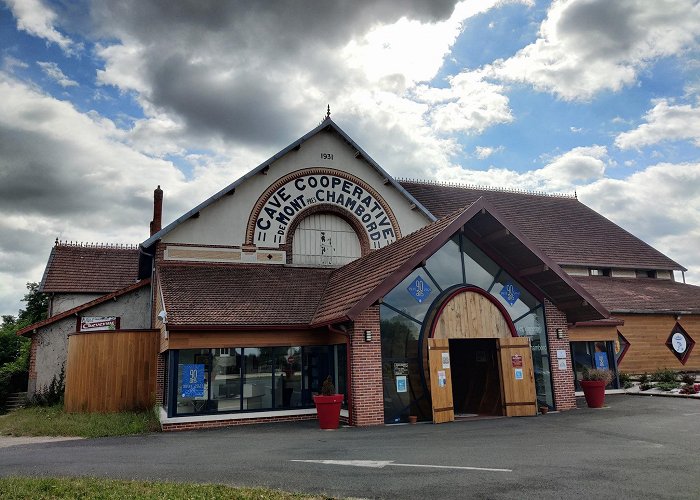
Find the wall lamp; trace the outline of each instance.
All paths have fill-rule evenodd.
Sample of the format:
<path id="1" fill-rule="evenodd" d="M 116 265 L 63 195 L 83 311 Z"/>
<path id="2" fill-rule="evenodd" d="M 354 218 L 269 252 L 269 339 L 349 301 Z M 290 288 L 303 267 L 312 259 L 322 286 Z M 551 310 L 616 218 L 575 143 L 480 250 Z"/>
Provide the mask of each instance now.
<path id="1" fill-rule="evenodd" d="M 364 333 L 364 341 L 367 342 L 371 342 L 372 338 L 372 331 L 370 330 L 365 330 Z"/>
<path id="2" fill-rule="evenodd" d="M 558 339 L 562 339 L 564 336 L 564 330 L 561 328 L 557 328 L 556 331 L 556 338 Z"/>

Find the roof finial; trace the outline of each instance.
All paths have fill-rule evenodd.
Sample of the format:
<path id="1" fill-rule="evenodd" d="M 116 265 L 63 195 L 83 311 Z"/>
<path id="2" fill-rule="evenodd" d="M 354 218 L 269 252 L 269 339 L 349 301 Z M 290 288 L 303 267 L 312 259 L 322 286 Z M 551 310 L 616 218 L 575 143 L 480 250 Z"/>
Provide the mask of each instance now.
<path id="1" fill-rule="evenodd" d="M 330 106 L 328 103 L 327 110 L 326 119 L 330 119 L 331 112 L 330 110 Z"/>

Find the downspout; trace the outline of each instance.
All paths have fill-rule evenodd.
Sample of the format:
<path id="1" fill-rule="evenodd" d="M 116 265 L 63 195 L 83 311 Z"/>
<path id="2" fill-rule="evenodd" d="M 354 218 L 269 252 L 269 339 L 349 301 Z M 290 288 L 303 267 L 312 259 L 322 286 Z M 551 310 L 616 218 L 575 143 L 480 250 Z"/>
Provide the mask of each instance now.
<path id="1" fill-rule="evenodd" d="M 337 328 L 330 324 L 328 324 L 328 331 L 344 336 L 346 339 L 346 381 L 347 379 L 346 387 L 348 398 L 348 425 L 353 426 L 354 424 L 353 413 L 352 384 L 352 360 L 351 339 L 351 335 L 344 326 L 341 325 L 341 328 Z"/>

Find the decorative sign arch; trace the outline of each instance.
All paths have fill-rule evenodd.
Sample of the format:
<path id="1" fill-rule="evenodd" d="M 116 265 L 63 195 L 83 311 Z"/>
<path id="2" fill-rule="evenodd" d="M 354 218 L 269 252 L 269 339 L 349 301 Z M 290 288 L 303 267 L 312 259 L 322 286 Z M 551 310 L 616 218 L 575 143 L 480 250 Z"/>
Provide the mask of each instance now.
<path id="1" fill-rule="evenodd" d="M 286 243 L 290 225 L 298 215 L 307 208 L 319 204 L 329 204 L 340 209 L 360 223 L 365 231 L 372 249 L 384 247 L 402 236 L 394 213 L 384 199 L 375 190 L 362 180 L 345 172 L 326 168 L 310 168 L 293 172 L 281 178 L 274 183 L 260 196 L 249 217 L 246 235 L 246 244 L 264 247 L 278 247 Z"/>

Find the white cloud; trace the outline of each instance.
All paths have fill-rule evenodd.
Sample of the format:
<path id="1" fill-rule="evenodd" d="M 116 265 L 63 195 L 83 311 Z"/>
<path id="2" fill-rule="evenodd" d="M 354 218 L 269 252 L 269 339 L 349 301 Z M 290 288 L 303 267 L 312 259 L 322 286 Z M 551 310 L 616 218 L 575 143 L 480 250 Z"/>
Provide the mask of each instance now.
<path id="1" fill-rule="evenodd" d="M 692 140 L 696 146 L 700 146 L 700 107 L 689 105 L 673 105 L 667 98 L 656 101 L 654 107 L 646 113 L 644 117 L 645 123 L 630 131 L 619 134 L 615 140 L 615 145 L 622 149 L 639 148 L 659 143 L 663 141 L 686 140 Z"/>
<path id="2" fill-rule="evenodd" d="M 578 193 L 581 200 L 592 208 L 603 214 L 635 235 L 691 270 L 686 276 L 690 282 L 700 283 L 700 254 L 696 251 L 700 246 L 700 195 L 696 187 L 700 184 L 700 163 L 667 164 L 660 163 L 634 173 L 623 179 L 601 179 L 586 186 L 579 188 Z"/>
<path id="3" fill-rule="evenodd" d="M 527 83 L 542 91 L 551 92 L 566 100 L 585 100 L 604 90 L 616 91 L 635 82 L 640 71 L 656 59 L 681 54 L 685 49 L 697 47 L 697 35 L 700 31 L 700 4 L 691 0 L 629 0 L 624 2 L 605 0 L 555 0 L 548 11 L 547 18 L 542 22 L 537 40 L 524 48 L 511 58 L 496 61 L 485 69 L 492 77 L 508 81 Z"/>
<path id="4" fill-rule="evenodd" d="M 6 54 L 3 58 L 3 70 L 9 72 L 14 72 L 15 68 L 20 68 L 25 69 L 29 67 L 29 65 L 23 61 L 14 57 Z"/>
<path id="5" fill-rule="evenodd" d="M 482 160 L 487 158 L 491 156 L 495 153 L 501 152 L 505 149 L 501 146 L 494 148 L 495 147 L 476 146 L 475 149 L 474 154 L 478 159 Z"/>
<path id="6" fill-rule="evenodd" d="M 453 166 L 437 169 L 432 173 L 436 179 L 473 185 L 478 185 L 549 192 L 554 193 L 569 193 L 574 191 L 579 187 L 604 178 L 608 156 L 607 147 L 595 145 L 588 147 L 578 147 L 551 159 L 548 164 L 541 168 L 525 172 L 520 172 L 505 168 L 492 167 L 485 171 L 468 170 Z"/>
<path id="7" fill-rule="evenodd" d="M 66 76 L 59 67 L 57 63 L 53 62 L 37 62 L 37 65 L 40 66 L 44 73 L 52 79 L 57 83 L 64 88 L 74 86 L 79 86 L 78 82 L 75 81 Z"/>
<path id="8" fill-rule="evenodd" d="M 57 19 L 57 14 L 40 0 L 4 0 L 12 12 L 17 21 L 17 28 L 32 35 L 46 40 L 51 43 L 56 43 L 65 53 L 71 53 L 78 48 L 71 39 L 60 33 L 55 27 L 55 23 Z"/>

